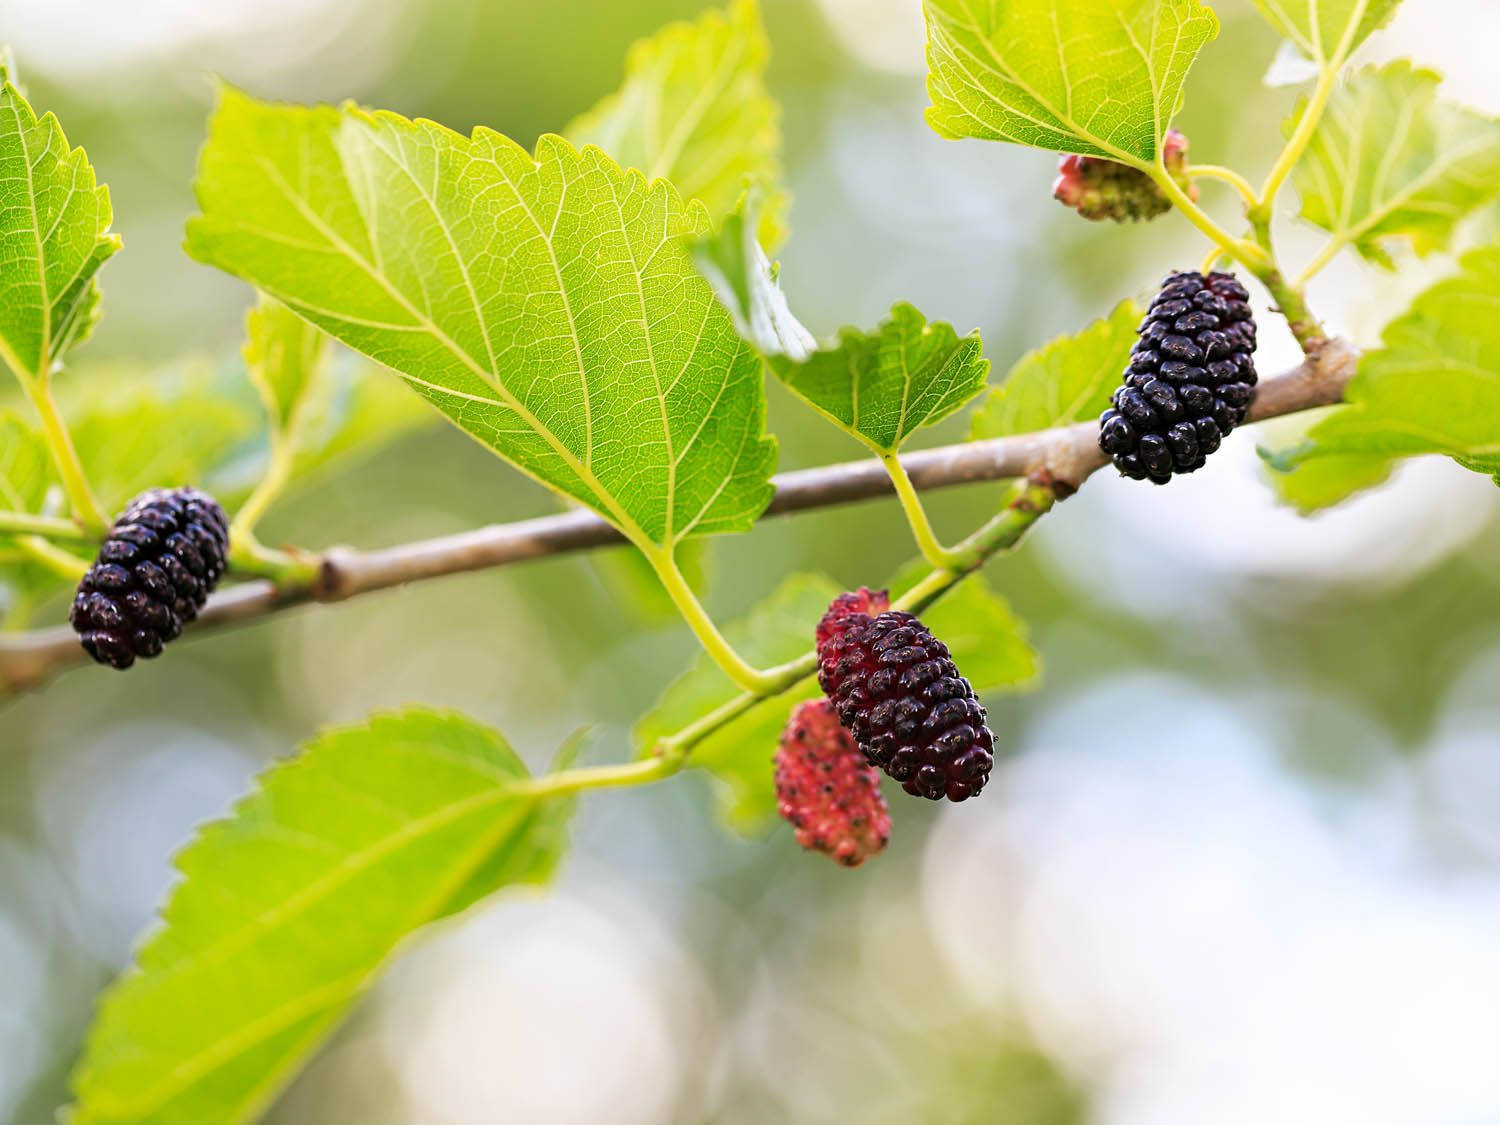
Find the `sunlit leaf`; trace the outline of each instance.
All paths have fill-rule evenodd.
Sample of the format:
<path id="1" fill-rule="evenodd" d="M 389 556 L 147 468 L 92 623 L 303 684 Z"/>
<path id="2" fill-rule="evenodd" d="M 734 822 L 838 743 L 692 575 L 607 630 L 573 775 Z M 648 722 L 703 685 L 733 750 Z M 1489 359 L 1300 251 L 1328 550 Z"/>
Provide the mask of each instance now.
<path id="1" fill-rule="evenodd" d="M 1500 477 L 1500 246 L 1489 246 L 1464 256 L 1459 275 L 1434 285 L 1417 298 L 1408 312 L 1386 327 L 1381 348 L 1365 354 L 1346 393 L 1346 403 L 1316 424 L 1303 444 L 1273 458 L 1279 468 L 1295 468 L 1325 457 L 1395 458 L 1432 453 L 1447 454 L 1473 470 Z"/>
<path id="2" fill-rule="evenodd" d="M 297 757 L 271 768 L 228 818 L 208 824 L 176 859 L 183 879 L 172 892 L 160 926 L 141 946 L 134 964 L 105 995 L 74 1079 L 76 1124 L 149 1121 L 161 1125 L 241 1122 L 257 1117 L 330 1033 L 406 938 L 424 925 L 456 913 L 505 886 L 546 881 L 563 850 L 570 803 L 517 796 L 514 785 L 528 776 L 523 763 L 499 735 L 461 716 L 412 710 L 328 733 L 309 743 Z"/>
<path id="3" fill-rule="evenodd" d="M 1180 107 L 1184 80 L 1199 50 L 1218 33 L 1218 21 L 1212 10 L 1198 0 L 926 0 L 929 123 L 940 136 L 1008 141 L 1056 151 L 1104 157 L 1127 162 L 1155 163 L 1172 119 Z"/>
<path id="4" fill-rule="evenodd" d="M 895 452 L 917 429 L 937 423 L 963 407 L 984 389 L 989 369 L 977 331 L 960 338 L 949 323 L 930 322 L 912 305 L 896 304 L 889 317 L 871 334 L 846 327 L 833 346 L 816 351 L 801 364 L 784 357 L 770 357 L 771 370 L 792 390 L 857 439 L 877 452 Z"/>
<path id="5" fill-rule="evenodd" d="M 1122 378 L 1143 312 L 1134 301 L 1124 301 L 1109 314 L 1078 333 L 1054 340 L 1024 355 L 974 411 L 971 436 L 977 440 L 1031 432 L 1098 418 Z"/>
<path id="6" fill-rule="evenodd" d="M 83 149 L 71 148 L 55 116 L 49 113 L 40 119 L 0 66 L 0 264 L 0 357 L 20 377 L 43 377 L 70 346 L 86 336 L 97 316 L 96 271 L 120 246 L 118 235 L 107 233 L 112 219 L 108 188 L 98 185 Z"/>
<path id="7" fill-rule="evenodd" d="M 673 182 L 685 197 L 702 200 L 716 223 L 729 214 L 749 182 L 776 183 L 780 177 L 779 107 L 765 89 L 764 74 L 770 51 L 755 0 L 734 0 L 725 11 L 708 11 L 692 22 L 676 22 L 633 45 L 627 58 L 625 79 L 620 89 L 574 120 L 564 132 L 575 145 L 597 144 L 623 165 Z M 778 240 L 779 217 L 785 206 L 785 194 L 776 192 L 760 222 L 761 239 L 769 246 Z"/>
<path id="8" fill-rule="evenodd" d="M 1399 60 L 1382 67 L 1363 68 L 1347 79 L 1334 93 L 1295 175 L 1304 218 L 1330 232 L 1338 243 L 1351 245 L 1369 260 L 1394 268 L 1384 242 L 1407 237 L 1420 255 L 1449 247 L 1456 224 L 1500 193 L 1500 121 L 1438 98 L 1439 75 Z M 1285 126 L 1289 134 L 1306 109 L 1305 100 Z"/>
<path id="9" fill-rule="evenodd" d="M 189 223 L 188 246 L 193 256 L 246 278 L 340 340 L 393 368 L 464 430 L 541 481 L 600 512 L 640 546 L 665 546 L 692 534 L 747 530 L 770 498 L 774 443 L 763 435 L 764 395 L 757 359 L 689 261 L 680 240 L 709 226 L 702 206 L 684 206 L 672 185 L 624 172 L 598 149 L 576 150 L 559 137 L 543 137 L 534 157 L 500 134 L 480 128 L 467 138 L 429 122 L 412 122 L 389 113 L 267 105 L 226 88 L 215 114 L 196 185 L 203 214 Z"/>
<path id="10" fill-rule="evenodd" d="M 314 391 L 326 351 L 327 337 L 314 326 L 274 299 L 262 296 L 258 304 L 247 313 L 244 358 L 248 376 L 261 395 L 274 427 L 283 434 L 294 430 L 300 410 Z"/>
<path id="11" fill-rule="evenodd" d="M 1270 23 L 1297 46 L 1310 59 L 1322 63 L 1345 59 L 1371 33 L 1390 19 L 1401 0 L 1254 0 L 1255 5 Z"/>

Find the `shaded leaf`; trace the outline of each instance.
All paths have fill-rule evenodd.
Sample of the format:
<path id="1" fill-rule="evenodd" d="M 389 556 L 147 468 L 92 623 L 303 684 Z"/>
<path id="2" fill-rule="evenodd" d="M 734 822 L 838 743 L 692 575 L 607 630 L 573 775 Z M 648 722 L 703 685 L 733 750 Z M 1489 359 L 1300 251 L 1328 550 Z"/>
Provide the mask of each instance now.
<path id="1" fill-rule="evenodd" d="M 251 281 L 351 347 L 392 367 L 459 426 L 536 478 L 601 513 L 640 546 L 666 546 L 690 535 L 747 530 L 770 498 L 774 443 L 763 435 L 764 395 L 757 359 L 690 264 L 680 239 L 709 227 L 702 206 L 685 206 L 670 184 L 623 171 L 599 150 L 544 136 L 534 157 L 508 139 L 482 127 L 466 138 L 434 124 L 364 110 L 273 106 L 225 88 L 201 159 L 197 189 L 203 214 L 188 224 L 189 253 Z"/>
<path id="2" fill-rule="evenodd" d="M 561 854 L 570 803 L 515 796 L 514 784 L 528 777 L 524 765 L 499 735 L 459 715 L 412 710 L 323 734 L 292 759 L 272 767 L 228 818 L 208 824 L 177 858 L 182 879 L 132 967 L 106 994 L 74 1079 L 76 1124 L 149 1121 L 161 1124 L 246 1121 L 259 1115 L 326 1038 L 408 935 L 508 885 L 546 881 Z"/>
<path id="3" fill-rule="evenodd" d="M 274 299 L 262 295 L 257 305 L 247 313 L 244 358 L 248 377 L 260 393 L 274 427 L 278 432 L 289 433 L 294 429 L 300 409 L 314 391 L 326 350 L 327 337 L 311 324 Z"/>
<path id="4" fill-rule="evenodd" d="M 949 323 L 929 322 L 915 307 L 901 302 L 872 334 L 849 328 L 842 330 L 836 345 L 816 351 L 800 364 L 782 356 L 769 359 L 773 371 L 789 388 L 862 443 L 880 453 L 896 452 L 917 429 L 939 422 L 963 407 L 984 389 L 989 369 L 977 331 L 960 338 Z"/>
<path id="5" fill-rule="evenodd" d="M 739 334 L 766 357 L 783 356 L 798 362 L 806 359 L 817 347 L 815 339 L 792 313 L 779 284 L 779 271 L 770 260 L 754 232 L 759 229 L 765 191 L 762 185 L 751 185 L 737 207 L 715 230 L 704 232 L 688 241 L 694 264 L 712 286 L 721 303 L 730 311 Z"/>
<path id="6" fill-rule="evenodd" d="M 1304 219 L 1328 231 L 1340 243 L 1351 245 L 1368 259 L 1393 268 L 1383 242 L 1408 237 L 1420 255 L 1449 247 L 1456 224 L 1500 192 L 1500 121 L 1438 98 L 1439 75 L 1402 61 L 1359 70 L 1336 88 L 1295 175 Z M 1307 108 L 1305 98 L 1284 128 L 1289 135 Z"/>
<path id="7" fill-rule="evenodd" d="M 1007 141 L 1055 151 L 1104 157 L 1128 163 L 1155 164 L 1172 119 L 1180 107 L 1184 80 L 1200 48 L 1218 33 L 1218 18 L 1199 0 L 926 0 L 929 124 L 940 136 Z"/>
<path id="8" fill-rule="evenodd" d="M 1408 312 L 1387 326 L 1380 349 L 1365 353 L 1346 393 L 1346 403 L 1313 426 L 1303 444 L 1274 458 L 1279 468 L 1295 468 L 1325 457 L 1395 458 L 1430 453 L 1445 453 L 1473 470 L 1500 477 L 1500 246 L 1489 246 L 1464 256 L 1459 275 L 1434 285 L 1417 298 Z"/>
<path id="9" fill-rule="evenodd" d="M 1320 63 L 1346 59 L 1366 37 L 1390 19 L 1401 0 L 1254 0 L 1255 5 L 1266 19 L 1308 58 Z"/>
<path id="10" fill-rule="evenodd" d="M 1107 407 L 1112 393 L 1121 383 L 1144 311 L 1134 301 L 1123 301 L 1109 314 L 1076 334 L 1056 339 L 1022 356 L 999 386 L 991 390 L 973 414 L 971 437 L 978 440 L 1032 432 L 1094 419 Z"/>
<path id="11" fill-rule="evenodd" d="M 642 171 L 648 179 L 667 178 L 687 197 L 703 201 L 716 224 L 730 213 L 749 182 L 779 182 L 781 141 L 778 106 L 765 89 L 764 75 L 770 51 L 756 0 L 734 0 L 725 11 L 710 10 L 691 22 L 675 22 L 630 47 L 623 86 L 571 123 L 564 132 L 575 145 L 596 144 L 622 165 Z M 767 246 L 778 240 L 778 217 L 785 208 L 785 195 L 777 192 L 757 228 Z"/>
<path id="12" fill-rule="evenodd" d="M 108 188 L 96 184 L 94 171 L 82 149 L 71 148 L 56 117 L 50 113 L 38 119 L 25 98 L 0 67 L 0 229 L 0 356 L 19 377 L 40 377 L 90 330 L 97 314 L 96 272 L 120 247 L 119 236 L 107 233 L 112 219 Z"/>

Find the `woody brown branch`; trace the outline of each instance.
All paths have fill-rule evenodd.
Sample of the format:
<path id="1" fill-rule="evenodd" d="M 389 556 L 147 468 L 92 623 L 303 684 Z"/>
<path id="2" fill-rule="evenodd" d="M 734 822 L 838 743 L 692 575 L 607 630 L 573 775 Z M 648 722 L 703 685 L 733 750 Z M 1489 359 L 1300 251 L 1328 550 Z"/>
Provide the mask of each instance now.
<path id="1" fill-rule="evenodd" d="M 192 630 L 195 636 L 207 629 L 250 621 L 307 602 L 332 602 L 412 582 L 566 554 L 625 542 L 617 530 L 597 515 L 582 509 L 369 551 L 334 546 L 320 556 L 316 581 L 289 589 L 261 579 L 231 587 L 212 598 Z M 922 491 L 1028 475 L 1049 480 L 1060 498 L 1069 495 L 1108 460 L 1097 447 L 1098 423 L 1087 422 L 1065 427 L 914 452 L 900 458 L 915 486 Z M 1358 354 L 1343 341 L 1335 340 L 1291 371 L 1261 382 L 1248 416 L 1253 421 L 1337 403 L 1354 371 Z M 773 516 L 836 506 L 889 495 L 894 491 L 883 465 L 869 459 L 780 474 L 773 479 L 775 494 L 764 515 Z M 50 628 L 0 640 L 0 696 L 33 688 L 66 668 L 87 660 L 74 634 L 67 628 Z"/>

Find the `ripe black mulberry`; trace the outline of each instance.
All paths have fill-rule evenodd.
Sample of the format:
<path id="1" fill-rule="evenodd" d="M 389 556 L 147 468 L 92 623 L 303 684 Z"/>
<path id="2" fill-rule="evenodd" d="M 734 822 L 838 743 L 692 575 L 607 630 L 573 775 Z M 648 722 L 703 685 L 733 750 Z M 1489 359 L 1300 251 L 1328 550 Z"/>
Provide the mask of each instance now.
<path id="1" fill-rule="evenodd" d="M 153 658 L 195 618 L 225 570 L 228 550 L 228 524 L 221 506 L 211 497 L 190 487 L 172 490 L 154 489 L 136 496 L 114 523 L 92 567 L 81 580 L 69 617 L 84 647 L 97 662 L 121 669 L 129 668 L 137 658 Z"/>
<path id="2" fill-rule="evenodd" d="M 1258 378 L 1251 358 L 1256 346 L 1256 329 L 1246 289 L 1231 274 L 1184 272 L 1168 276 L 1141 325 L 1124 381 L 1101 416 L 1099 444 L 1123 475 L 1165 485 L 1174 474 L 1196 471 L 1247 414 Z"/>
<path id="3" fill-rule="evenodd" d="M 993 767 L 994 737 L 970 683 L 960 675 L 946 647 L 911 613 L 887 610 L 885 597 L 864 591 L 836 599 L 818 627 L 819 683 L 867 759 L 901 784 L 906 792 L 932 799 L 964 800 L 981 792 Z"/>

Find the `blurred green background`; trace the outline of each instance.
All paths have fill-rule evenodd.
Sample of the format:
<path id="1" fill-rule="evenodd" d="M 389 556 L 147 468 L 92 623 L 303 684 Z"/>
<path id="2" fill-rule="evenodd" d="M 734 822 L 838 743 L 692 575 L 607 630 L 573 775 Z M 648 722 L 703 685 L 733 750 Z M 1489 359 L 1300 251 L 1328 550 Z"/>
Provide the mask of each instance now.
<path id="1" fill-rule="evenodd" d="M 1253 431 L 1238 433 L 1210 470 L 1156 491 L 1101 476 L 988 573 L 1029 625 L 1047 672 L 1038 691 L 987 701 L 1006 759 L 984 800 L 941 810 L 894 795 L 895 837 L 887 852 L 853 873 L 798 851 L 787 830 L 746 842 L 718 828 L 706 778 L 587 799 L 560 885 L 544 900 L 503 900 L 421 946 L 401 963 L 272 1116 L 283 1123 L 655 1122 L 1334 1123 L 1500 1123 L 1500 578 L 1500 509 L 1493 484 L 1446 463 L 1414 463 L 1383 489 L 1309 521 L 1277 508 L 1260 478 Z M 124 676 L 83 668 L 0 708 L 0 1119 L 50 1121 L 99 987 L 122 966 L 170 882 L 169 856 L 198 822 L 222 812 L 262 766 L 322 727 L 409 702 L 461 708 L 496 725 L 536 764 L 578 725 L 598 724 L 600 756 L 628 754 L 628 727 L 695 652 L 685 628 L 646 613 L 585 558 L 436 581 L 195 639 Z M 12 42 L 36 107 L 54 110 L 111 188 L 125 251 L 103 271 L 105 318 L 68 377 L 74 399 L 181 366 L 185 354 L 232 372 L 249 290 L 180 253 L 213 72 L 268 98 L 359 101 L 465 129 L 482 122 L 529 144 L 616 87 L 629 41 L 701 8 L 692 0 L 556 0 L 544 5 L 458 0 L 0 1 L 0 37 Z M 1118 228 L 1087 225 L 1047 198 L 1055 158 L 1010 146 L 941 142 L 925 128 L 918 0 L 765 0 L 794 203 L 781 274 L 794 307 L 816 333 L 876 322 L 896 299 L 983 334 L 997 379 L 1028 348 L 1086 323 L 1204 252 L 1185 222 Z M 287 498 L 263 525 L 268 542 L 373 546 L 556 510 L 543 491 L 437 420 Z M 846 585 L 880 581 L 913 553 L 891 502 L 767 522 L 752 535 L 713 544 L 709 603 L 722 621 L 743 612 L 791 570 L 824 570 Z M 1297 90 L 1259 84 L 1278 44 L 1245 0 L 1223 0 L 1224 31 L 1193 72 L 1182 125 L 1199 160 L 1264 170 Z M 1450 72 L 1449 92 L 1495 112 L 1500 93 L 1486 45 L 1500 21 L 1496 0 L 1410 0 L 1363 56 L 1411 55 Z M 1393 279 L 1343 261 L 1311 293 L 1330 325 L 1365 344 L 1443 262 L 1412 263 Z M 855 446 L 772 384 L 770 421 L 785 470 L 858 456 Z M 992 512 L 998 485 L 935 495 L 934 517 L 952 538 Z M 1265 310 L 1262 372 L 1290 365 L 1296 349 Z M 1289 223 L 1283 250 L 1294 261 L 1317 243 Z M 955 419 L 925 440 L 961 440 L 967 424 Z"/>

